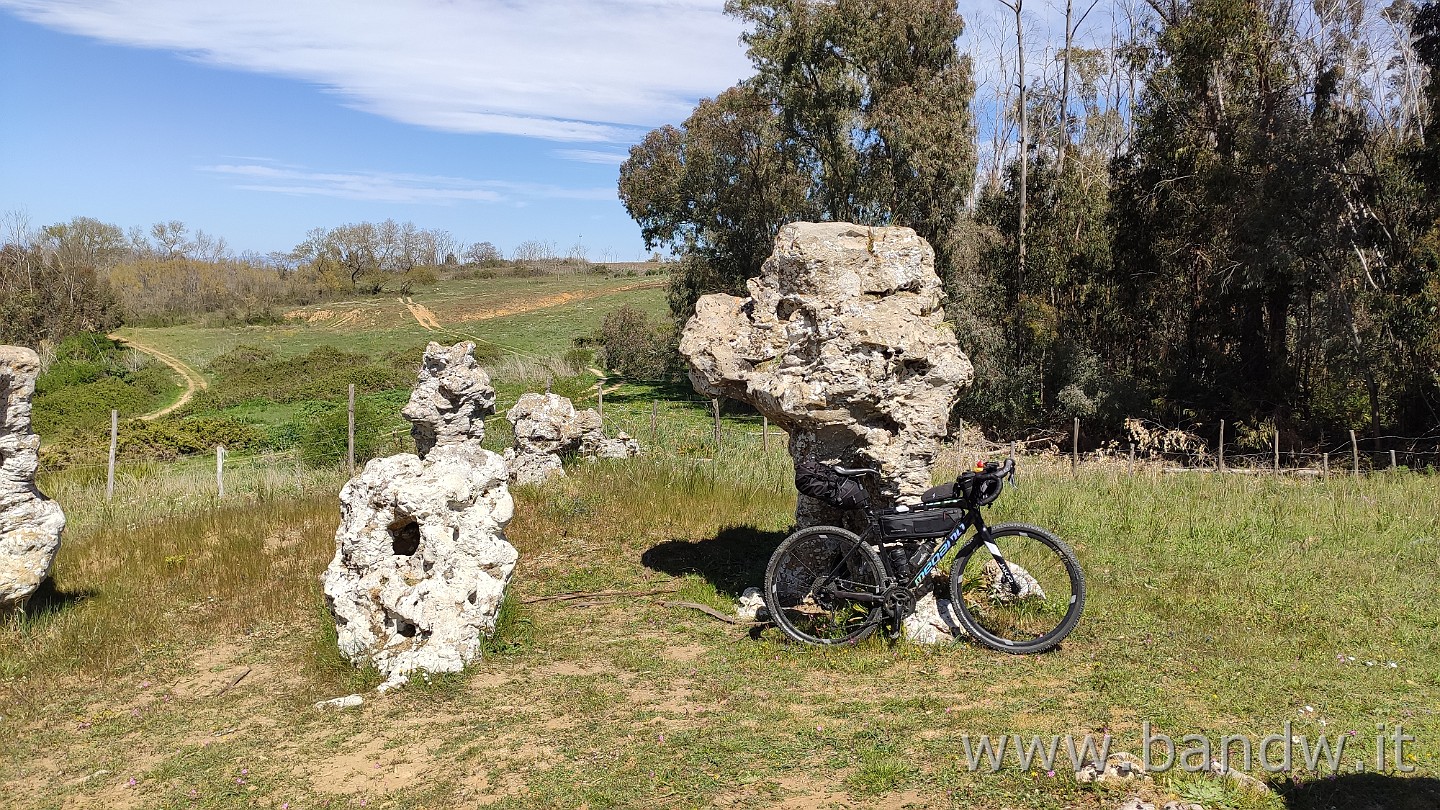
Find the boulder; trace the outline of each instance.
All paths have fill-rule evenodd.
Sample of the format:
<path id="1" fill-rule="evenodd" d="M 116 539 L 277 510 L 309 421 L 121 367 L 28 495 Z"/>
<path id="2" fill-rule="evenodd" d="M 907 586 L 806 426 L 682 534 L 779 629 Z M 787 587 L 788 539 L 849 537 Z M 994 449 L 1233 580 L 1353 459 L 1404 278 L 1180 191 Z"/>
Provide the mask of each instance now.
<path id="1" fill-rule="evenodd" d="M 401 412 L 403 417 L 412 423 L 412 433 L 419 456 L 423 459 L 437 445 L 473 439 L 479 441 L 484 437 L 484 418 L 495 412 L 495 393 L 488 376 L 473 358 L 474 343 L 464 342 L 447 347 L 432 341 L 425 349 L 417 383 L 407 404 Z"/>
<path id="2" fill-rule="evenodd" d="M 970 362 L 960 350 L 941 306 L 943 291 L 930 246 L 909 228 L 802 222 L 785 225 L 776 236 L 774 252 L 748 284 L 748 298 L 719 294 L 702 296 L 682 333 L 679 350 L 688 360 L 693 387 L 707 397 L 725 397 L 747 402 L 789 433 L 789 451 L 796 460 L 807 458 L 880 469 L 882 480 L 869 483 L 876 504 L 914 503 L 931 482 L 931 467 L 947 428 L 952 404 L 974 375 Z M 846 523 L 846 515 L 802 494 L 797 505 L 797 524 Z"/>
<path id="3" fill-rule="evenodd" d="M 601 415 L 593 409 L 576 410 L 569 399 L 556 394 L 526 393 L 506 414 L 513 427 L 514 446 L 506 451 L 505 457 L 510 469 L 512 482 L 519 484 L 536 484 L 564 474 L 562 459 L 576 455 L 589 459 L 627 458 L 641 452 L 638 442 L 621 431 L 613 438 L 605 437 Z"/>
<path id="4" fill-rule="evenodd" d="M 902 628 L 905 638 L 911 643 L 931 645 L 946 643 L 953 643 L 956 639 L 967 638 L 968 634 L 960 623 L 950 599 L 938 599 L 933 592 L 924 595 L 916 602 L 915 611 L 903 621 Z"/>
<path id="5" fill-rule="evenodd" d="M 483 371 L 473 364 L 473 343 L 445 348 L 431 342 L 406 414 L 415 424 L 414 436 L 424 455 L 401 454 L 372 460 L 341 490 L 341 523 L 336 532 L 336 553 L 324 575 L 323 590 L 336 623 L 338 643 L 343 654 L 357 665 L 372 664 L 387 677 L 382 690 L 405 683 L 412 672 L 456 672 L 481 656 L 482 636 L 494 630 L 504 591 L 519 556 L 503 532 L 514 512 L 504 458 L 480 447 L 484 413 L 493 408 L 494 394 Z"/>
<path id="6" fill-rule="evenodd" d="M 39 464 L 40 439 L 31 429 L 31 404 L 40 367 L 38 355 L 26 347 L 0 346 L 0 606 L 23 605 L 47 577 L 60 544 L 66 521 L 61 506 L 41 493 L 34 483 Z"/>

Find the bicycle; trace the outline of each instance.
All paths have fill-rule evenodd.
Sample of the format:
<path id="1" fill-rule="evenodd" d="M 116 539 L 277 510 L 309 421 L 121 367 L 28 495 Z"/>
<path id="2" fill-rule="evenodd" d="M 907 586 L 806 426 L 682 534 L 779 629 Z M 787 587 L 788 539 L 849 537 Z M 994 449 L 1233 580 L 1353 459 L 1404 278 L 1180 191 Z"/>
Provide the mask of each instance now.
<path id="1" fill-rule="evenodd" d="M 767 566 L 764 597 L 772 620 L 787 637 L 801 643 L 825 645 L 854 644 L 884 625 L 891 640 L 899 636 L 903 622 L 929 587 L 930 576 L 970 528 L 975 533 L 954 555 L 949 576 L 951 601 L 959 621 L 972 638 L 988 648 L 1012 654 L 1035 654 L 1055 648 L 1077 625 L 1085 603 L 1085 578 L 1072 549 L 1048 530 L 1022 523 L 986 524 L 979 510 L 997 499 L 1007 479 L 1014 484 L 1014 463 L 1013 459 L 961 473 L 954 482 L 927 489 L 920 505 L 871 510 L 859 478 L 879 471 L 810 464 L 797 466 L 797 489 L 843 509 L 863 508 L 868 524 L 861 536 L 839 526 L 812 526 L 793 533 L 778 545 Z"/>

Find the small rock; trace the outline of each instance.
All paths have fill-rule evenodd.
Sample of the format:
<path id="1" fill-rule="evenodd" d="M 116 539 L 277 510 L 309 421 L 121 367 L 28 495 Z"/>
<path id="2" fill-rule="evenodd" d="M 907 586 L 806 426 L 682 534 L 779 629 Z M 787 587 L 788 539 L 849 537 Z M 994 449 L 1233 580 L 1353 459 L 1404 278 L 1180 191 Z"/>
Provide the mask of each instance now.
<path id="1" fill-rule="evenodd" d="M 1269 793 L 1274 791 L 1264 782 L 1240 771 L 1232 767 L 1226 769 L 1219 760 L 1213 760 L 1206 770 L 1210 774 L 1230 779 L 1244 787 L 1261 792 Z"/>
<path id="2" fill-rule="evenodd" d="M 1147 774 L 1140 759 L 1134 755 L 1127 752 L 1117 752 L 1109 756 L 1103 772 L 1097 763 L 1088 763 L 1075 773 L 1076 781 L 1082 783 L 1125 781 L 1134 779 L 1151 782 L 1152 778 Z"/>
<path id="3" fill-rule="evenodd" d="M 1118 806 L 1117 810 L 1155 810 L 1155 804 L 1143 801 L 1138 797 L 1131 797 Z"/>
<path id="4" fill-rule="evenodd" d="M 363 697 L 358 694 L 353 694 L 345 696 L 321 701 L 314 704 L 315 708 L 320 709 L 344 709 L 359 706 L 363 704 Z"/>
<path id="5" fill-rule="evenodd" d="M 1169 801 L 1163 805 L 1162 810 L 1206 810 L 1202 805 L 1194 803 L 1186 803 L 1178 801 Z"/>
<path id="6" fill-rule="evenodd" d="M 768 610 L 764 601 L 762 591 L 755 587 L 749 587 L 743 592 L 738 603 L 736 613 L 741 620 L 755 622 L 770 620 Z"/>

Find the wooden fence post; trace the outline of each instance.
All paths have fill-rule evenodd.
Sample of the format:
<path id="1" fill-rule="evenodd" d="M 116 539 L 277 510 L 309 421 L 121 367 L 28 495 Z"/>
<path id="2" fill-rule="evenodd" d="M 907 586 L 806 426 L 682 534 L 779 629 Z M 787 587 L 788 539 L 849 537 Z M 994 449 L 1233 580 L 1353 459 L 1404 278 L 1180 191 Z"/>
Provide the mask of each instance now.
<path id="1" fill-rule="evenodd" d="M 355 470 L 355 386 L 352 382 L 348 387 L 347 447 L 347 462 L 349 474 L 353 477 Z"/>
<path id="2" fill-rule="evenodd" d="M 1129 450 L 1128 476 L 1132 478 L 1134 474 L 1135 456 L 1135 447 L 1134 443 L 1129 443 Z"/>
<path id="3" fill-rule="evenodd" d="M 1390 459 L 1390 468 L 1393 472 L 1397 467 L 1397 461 L 1396 452 L 1393 448 L 1389 451 Z"/>
<path id="4" fill-rule="evenodd" d="M 1073 422 L 1072 445 L 1072 474 L 1078 470 L 1078 442 L 1080 426 L 1080 421 L 1079 417 L 1075 417 Z"/>
<path id="5" fill-rule="evenodd" d="M 597 386 L 597 410 L 600 416 L 603 418 L 603 400 L 604 392 L 603 388 L 604 384 L 603 378 Z"/>
<path id="6" fill-rule="evenodd" d="M 1225 471 L 1225 422 L 1222 418 L 1219 425 L 1218 460 L 1218 469 L 1221 473 Z"/>
<path id="7" fill-rule="evenodd" d="M 1349 432 L 1352 450 L 1352 474 L 1357 477 L 1360 472 L 1358 449 L 1358 445 L 1355 432 L 1352 428 Z"/>
<path id="8" fill-rule="evenodd" d="M 118 436 L 118 411 L 111 410 L 111 426 L 107 470 L 107 479 L 106 500 L 109 501 L 113 497 L 116 456 Z"/>
<path id="9" fill-rule="evenodd" d="M 657 400 L 652 399 L 652 405 L 650 417 L 650 441 L 653 447 L 656 441 L 657 433 L 658 402 Z"/>
<path id="10" fill-rule="evenodd" d="M 768 453 L 768 416 L 762 415 L 762 450 Z"/>
<path id="11" fill-rule="evenodd" d="M 1278 430 L 1278 426 L 1273 436 L 1273 475 L 1280 475 L 1280 443 Z"/>
<path id="12" fill-rule="evenodd" d="M 552 391 L 552 380 L 551 376 L 547 374 L 546 381 L 546 387 L 545 391 L 548 396 Z"/>
<path id="13" fill-rule="evenodd" d="M 1329 480 L 1330 473 L 1329 462 L 1329 452 L 1322 453 L 1322 473 L 1325 480 Z"/>
<path id="14" fill-rule="evenodd" d="M 1016 458 L 1017 452 L 1017 442 L 1012 440 L 1010 444 L 1010 452 L 1009 456 L 1012 460 Z"/>
<path id="15" fill-rule="evenodd" d="M 711 402 L 712 406 L 713 420 L 713 437 L 715 449 L 718 452 L 720 446 L 721 434 L 720 408 L 718 398 L 712 398 Z"/>
<path id="16" fill-rule="evenodd" d="M 216 445 L 216 476 L 218 497 L 222 499 L 225 497 L 224 480 L 224 461 L 227 453 L 226 448 L 222 445 Z"/>

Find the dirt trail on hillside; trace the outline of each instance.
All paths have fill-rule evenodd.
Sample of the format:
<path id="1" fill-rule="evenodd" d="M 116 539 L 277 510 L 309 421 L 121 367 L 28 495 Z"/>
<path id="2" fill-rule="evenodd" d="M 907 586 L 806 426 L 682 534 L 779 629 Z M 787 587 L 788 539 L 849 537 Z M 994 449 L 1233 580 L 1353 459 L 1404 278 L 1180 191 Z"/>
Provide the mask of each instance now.
<path id="1" fill-rule="evenodd" d="M 434 331 L 443 328 L 434 312 L 423 305 L 415 303 L 411 297 L 399 299 L 407 308 L 419 324 L 428 331 Z"/>
<path id="2" fill-rule="evenodd" d="M 110 338 L 121 342 L 131 348 L 153 357 L 173 369 L 184 381 L 186 389 L 177 401 L 162 409 L 138 417 L 143 420 L 150 421 L 167 415 L 183 407 L 192 399 L 197 390 L 208 388 L 208 383 L 200 374 L 182 361 L 153 347 L 116 334 L 110 334 Z"/>
<path id="3" fill-rule="evenodd" d="M 508 316 L 558 306 L 577 301 L 602 297 L 621 292 L 642 289 L 652 289 L 666 287 L 667 281 L 646 281 L 603 290 L 565 292 L 524 300 L 494 308 L 474 310 L 453 319 L 457 322 L 468 322 Z"/>

